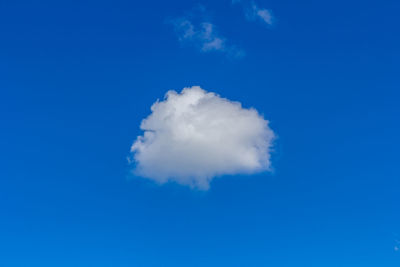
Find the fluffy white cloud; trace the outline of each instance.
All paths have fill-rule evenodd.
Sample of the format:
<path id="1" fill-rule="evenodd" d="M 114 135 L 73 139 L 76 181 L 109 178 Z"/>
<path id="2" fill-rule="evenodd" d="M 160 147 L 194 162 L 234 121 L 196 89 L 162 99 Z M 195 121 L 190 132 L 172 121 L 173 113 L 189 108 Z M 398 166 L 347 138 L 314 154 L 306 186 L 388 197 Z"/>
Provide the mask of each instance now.
<path id="1" fill-rule="evenodd" d="M 138 136 L 131 149 L 132 155 L 132 160 L 135 164 L 135 174 L 152 179 L 161 184 L 171 180 L 180 184 L 207 190 L 210 182 L 215 176 L 238 174 L 248 174 L 270 169 L 270 154 L 274 133 L 269 127 L 268 122 L 254 109 L 243 108 L 239 102 L 233 102 L 214 93 L 206 91 L 197 86 L 188 88 L 184 88 L 179 94 L 175 91 L 168 91 L 164 100 L 155 102 L 151 108 L 152 113 L 142 121 L 140 128 L 144 131 L 143 136 Z"/>

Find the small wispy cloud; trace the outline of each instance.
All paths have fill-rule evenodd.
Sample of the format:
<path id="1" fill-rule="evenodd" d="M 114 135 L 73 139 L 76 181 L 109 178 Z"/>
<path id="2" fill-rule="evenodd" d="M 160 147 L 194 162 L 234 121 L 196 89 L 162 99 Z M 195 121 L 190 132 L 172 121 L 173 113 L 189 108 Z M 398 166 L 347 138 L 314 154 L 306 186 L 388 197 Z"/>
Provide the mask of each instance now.
<path id="1" fill-rule="evenodd" d="M 274 18 L 272 14 L 271 10 L 264 8 L 259 7 L 255 2 L 250 2 L 238 0 L 232 0 L 232 4 L 241 3 L 245 12 L 245 16 L 249 21 L 253 21 L 258 20 L 268 25 L 272 25 L 274 22 Z"/>
<path id="2" fill-rule="evenodd" d="M 273 17 L 271 11 L 267 9 L 261 8 L 259 8 L 254 2 L 250 10 L 249 9 L 246 15 L 249 20 L 259 19 L 260 20 L 269 25 L 272 25 L 273 23 Z"/>
<path id="3" fill-rule="evenodd" d="M 210 52 L 215 51 L 224 53 L 228 56 L 234 58 L 240 58 L 245 55 L 244 51 L 240 49 L 234 45 L 228 44 L 227 38 L 221 35 L 217 30 L 215 25 L 205 18 L 204 13 L 206 9 L 202 8 L 200 14 L 191 14 L 186 16 L 173 19 L 168 21 L 172 24 L 180 42 L 194 46 L 202 52 Z"/>

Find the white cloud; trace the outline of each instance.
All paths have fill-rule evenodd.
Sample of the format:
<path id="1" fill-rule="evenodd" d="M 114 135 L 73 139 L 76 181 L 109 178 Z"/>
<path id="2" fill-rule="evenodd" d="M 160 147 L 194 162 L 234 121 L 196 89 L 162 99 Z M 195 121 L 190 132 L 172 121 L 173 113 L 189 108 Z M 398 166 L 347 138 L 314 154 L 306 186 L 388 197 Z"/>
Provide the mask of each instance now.
<path id="1" fill-rule="evenodd" d="M 248 10 L 247 14 L 247 18 L 251 20 L 253 20 L 257 18 L 269 25 L 272 25 L 273 21 L 273 18 L 271 12 L 267 9 L 260 8 L 255 4 L 253 3 L 251 8 Z"/>
<path id="2" fill-rule="evenodd" d="M 132 155 L 132 160 L 136 165 L 135 170 L 136 174 L 153 180 L 161 184 L 170 181 L 202 189 L 208 189 L 210 181 L 217 176 L 239 174 L 247 174 L 269 170 L 271 165 L 270 160 L 270 154 L 274 133 L 269 127 L 268 122 L 254 108 L 244 109 L 239 102 L 233 102 L 214 93 L 206 91 L 197 86 L 184 88 L 180 94 L 175 91 L 168 91 L 164 100 L 155 102 L 151 107 L 152 113 L 142 121 L 140 128 L 144 131 L 143 136 L 138 136 L 131 149 Z"/>
<path id="3" fill-rule="evenodd" d="M 251 21 L 253 21 L 257 19 L 269 25 L 273 25 L 273 17 L 271 11 L 267 9 L 258 7 L 255 3 L 256 2 L 247 3 L 247 1 L 243 1 L 243 5 L 243 7 L 245 10 L 245 14 L 247 19 Z M 232 0 L 232 4 L 238 3 L 242 2 L 242 1 L 238 0 Z"/>
<path id="4" fill-rule="evenodd" d="M 200 51 L 205 52 L 217 51 L 225 53 L 230 57 L 239 58 L 244 56 L 244 51 L 235 47 L 237 46 L 227 44 L 226 38 L 222 36 L 218 33 L 214 24 L 205 19 L 204 13 L 205 11 L 203 7 L 200 14 L 183 17 L 172 20 L 171 22 L 177 35 L 179 40 L 184 43 L 188 43 L 198 48 Z"/>

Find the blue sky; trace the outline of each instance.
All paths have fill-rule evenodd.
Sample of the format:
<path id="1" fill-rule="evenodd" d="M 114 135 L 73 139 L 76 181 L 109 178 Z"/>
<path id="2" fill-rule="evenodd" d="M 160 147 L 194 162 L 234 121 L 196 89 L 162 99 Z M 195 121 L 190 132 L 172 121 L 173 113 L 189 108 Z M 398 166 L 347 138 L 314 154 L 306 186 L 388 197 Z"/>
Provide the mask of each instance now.
<path id="1" fill-rule="evenodd" d="M 0 2 L 0 266 L 113 266 L 308 266 L 399 266 L 400 215 L 399 124 L 399 77 L 400 43 L 398 12 L 400 5 L 397 1 L 302 1 L 284 0 L 256 1 L 257 8 L 269 9 L 274 19 L 271 25 L 249 15 L 244 1 L 234 4 L 226 1 L 21 1 Z M 132 143 L 142 132 L 139 127 L 141 120 L 150 114 L 150 105 L 171 89 L 179 91 L 185 87 L 195 85 L 255 108 L 268 119 L 277 137 L 271 159 L 273 171 L 249 175 L 224 176 L 213 180 L 210 189 L 206 191 L 170 183 L 161 186 L 149 180 L 131 175 L 132 168 L 127 161 Z M 200 18 L 212 23 L 226 45 L 223 49 L 202 50 L 201 38 L 182 40 L 170 21 L 177 18 L 189 18 L 199 5 L 206 9 Z M 232 56 L 227 46 L 244 52 L 242 56 Z"/>

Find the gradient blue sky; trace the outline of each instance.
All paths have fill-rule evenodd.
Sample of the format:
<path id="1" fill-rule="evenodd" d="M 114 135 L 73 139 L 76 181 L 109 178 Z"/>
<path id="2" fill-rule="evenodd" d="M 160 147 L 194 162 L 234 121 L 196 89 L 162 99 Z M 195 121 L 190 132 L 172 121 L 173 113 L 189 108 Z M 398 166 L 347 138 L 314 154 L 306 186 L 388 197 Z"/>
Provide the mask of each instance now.
<path id="1" fill-rule="evenodd" d="M 231 5 L 231 1 L 2 1 L 0 6 L 0 266 L 10 267 L 85 266 L 107 267 L 144 266 L 266 266 L 277 267 L 400 266 L 400 251 L 395 251 L 400 235 L 400 169 L 399 165 L 400 65 L 399 2 L 363 0 L 307 1 L 281 0 L 257 1 L 258 6 L 273 10 L 275 24 L 268 28 L 260 22 L 247 20 L 240 5 Z M 150 113 L 149 106 L 169 89 L 179 90 L 195 84 L 247 106 L 253 106 L 271 121 L 271 127 L 279 136 L 272 159 L 274 172 L 249 176 L 222 177 L 213 181 L 209 191 L 204 192 L 173 184 L 161 186 L 137 177 L 129 177 L 130 168 L 126 160 L 131 144 L 140 133 L 139 122 Z M 207 15 L 227 40 L 245 51 L 246 57 L 234 60 L 219 52 L 204 53 L 192 46 L 180 43 L 168 20 L 183 15 L 199 3 L 207 8 Z"/>

